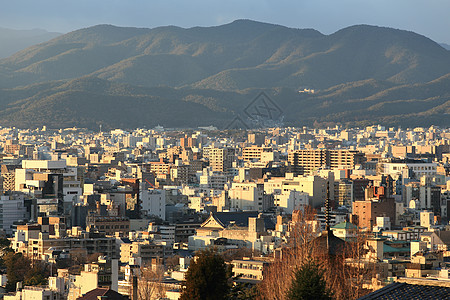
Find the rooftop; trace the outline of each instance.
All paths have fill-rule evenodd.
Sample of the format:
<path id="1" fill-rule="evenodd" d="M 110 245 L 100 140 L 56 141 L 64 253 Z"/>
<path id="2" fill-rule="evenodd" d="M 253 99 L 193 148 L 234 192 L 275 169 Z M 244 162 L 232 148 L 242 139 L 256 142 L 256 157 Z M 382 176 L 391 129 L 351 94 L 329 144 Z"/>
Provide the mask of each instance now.
<path id="1" fill-rule="evenodd" d="M 344 221 L 346 222 L 342 222 L 331 227 L 331 229 L 344 229 L 348 230 L 353 229 L 357 229 L 357 226 L 350 222 Z"/>
<path id="2" fill-rule="evenodd" d="M 405 299 L 418 299 L 422 300 L 427 299 L 450 299 L 450 281 L 403 278 L 401 278 L 396 282 L 388 285 L 378 290 L 360 298 L 357 300 L 382 299 L 396 299 L 400 300 Z"/>

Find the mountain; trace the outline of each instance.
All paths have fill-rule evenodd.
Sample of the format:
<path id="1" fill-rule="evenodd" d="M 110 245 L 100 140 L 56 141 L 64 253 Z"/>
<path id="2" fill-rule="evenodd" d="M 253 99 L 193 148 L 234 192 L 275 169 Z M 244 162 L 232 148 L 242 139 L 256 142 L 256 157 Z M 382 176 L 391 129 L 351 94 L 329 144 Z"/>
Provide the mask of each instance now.
<path id="1" fill-rule="evenodd" d="M 351 26 L 326 36 L 313 29 L 297 29 L 246 20 L 239 20 L 229 24 L 212 27 L 196 27 L 187 29 L 171 26 L 150 29 L 117 27 L 110 25 L 100 25 L 75 31 L 37 45 L 32 46 L 0 61 L 0 124 L 4 126 L 35 127 L 46 125 L 50 127 L 80 126 L 94 128 L 98 126 L 131 128 L 140 126 L 193 127 L 213 124 L 224 129 L 237 118 L 247 126 L 253 126 L 251 109 L 258 110 L 256 97 L 263 91 L 267 101 L 272 103 L 286 125 L 304 125 L 336 123 L 348 125 L 360 125 L 378 123 L 407 126 L 424 125 L 449 126 L 450 74 L 450 52 L 426 37 L 410 32 L 388 28 L 364 25 Z M 316 93 L 299 93 L 305 88 L 312 88 Z"/>
<path id="2" fill-rule="evenodd" d="M 0 28 L 0 58 L 5 58 L 19 51 L 36 44 L 48 41 L 62 34 L 59 33 L 49 32 L 40 29 L 24 30 L 17 30 L 4 28 Z"/>
<path id="3" fill-rule="evenodd" d="M 440 45 L 444 48 L 448 50 L 450 50 L 450 45 L 445 43 L 440 43 Z"/>

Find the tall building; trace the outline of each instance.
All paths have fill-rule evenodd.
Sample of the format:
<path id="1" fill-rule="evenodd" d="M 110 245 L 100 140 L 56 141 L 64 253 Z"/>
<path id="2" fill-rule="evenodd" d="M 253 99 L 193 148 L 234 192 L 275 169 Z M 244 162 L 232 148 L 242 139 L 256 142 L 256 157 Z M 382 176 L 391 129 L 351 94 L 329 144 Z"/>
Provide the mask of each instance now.
<path id="1" fill-rule="evenodd" d="M 352 181 L 347 179 L 343 179 L 335 182 L 335 199 L 339 205 L 340 206 L 344 206 L 351 207 L 354 198 L 353 197 L 353 190 L 354 190 Z"/>
<path id="2" fill-rule="evenodd" d="M 203 188 L 222 190 L 224 189 L 224 187 L 228 180 L 226 175 L 225 175 L 220 172 L 214 172 L 208 168 L 204 168 L 202 174 L 200 177 L 200 187 Z"/>
<path id="3" fill-rule="evenodd" d="M 262 212 L 267 210 L 273 206 L 273 200 L 272 196 L 264 192 L 264 184 L 254 183 L 233 183 L 231 189 L 229 190 L 230 204 L 231 208 L 249 211 L 258 211 Z"/>
<path id="4" fill-rule="evenodd" d="M 395 199 L 389 196 L 385 187 L 369 186 L 371 187 L 366 188 L 366 196 L 365 200 L 361 201 L 353 201 L 353 207 L 352 212 L 355 223 L 361 228 L 365 228 L 371 230 L 376 224 L 376 217 L 389 217 L 391 223 L 395 223 L 396 213 L 396 206 Z"/>
<path id="5" fill-rule="evenodd" d="M 197 146 L 197 139 L 195 138 L 189 137 L 188 138 L 186 134 L 185 137 L 180 138 L 180 146 L 184 148 L 192 148 Z"/>
<path id="6" fill-rule="evenodd" d="M 13 165 L 8 165 L 2 164 L 1 167 L 2 187 L 3 192 L 8 191 L 14 191 L 15 189 L 15 169 L 20 167 L 21 166 Z"/>
<path id="7" fill-rule="evenodd" d="M 13 193 L 9 195 L 4 195 L 0 196 L 0 229 L 4 230 L 6 234 L 10 235 L 12 234 L 13 226 L 14 222 L 21 221 L 25 221 L 27 214 L 26 208 L 24 204 L 24 195 L 19 193 Z"/>
<path id="8" fill-rule="evenodd" d="M 365 163 L 365 154 L 355 150 L 339 150 L 317 149 L 311 150 L 297 150 L 293 151 L 288 154 L 288 163 L 291 173 L 292 171 L 295 175 L 310 174 L 314 171 L 323 168 L 338 169 L 336 168 L 347 169 L 353 169 L 356 165 Z"/>
<path id="9" fill-rule="evenodd" d="M 22 168 L 17 168 L 15 171 L 15 190 L 20 191 L 22 190 L 26 192 L 31 191 L 38 192 L 42 192 L 42 196 L 47 198 L 52 197 L 61 197 L 58 193 L 62 190 L 62 199 L 68 203 L 72 203 L 73 200 L 77 201 L 82 194 L 81 182 L 77 167 L 71 167 L 67 165 L 65 160 L 52 161 L 46 160 L 24 160 L 22 163 Z"/>
<path id="10" fill-rule="evenodd" d="M 296 175 L 309 174 L 313 171 L 322 168 L 326 168 L 329 160 L 327 150 L 314 149 L 316 150 L 298 150 L 288 153 L 288 163 L 290 171 Z"/>
<path id="11" fill-rule="evenodd" d="M 408 205 L 411 200 L 418 200 L 419 208 L 423 210 L 430 210 L 436 215 L 441 215 L 441 188 L 442 187 L 428 184 L 424 184 L 416 182 L 411 182 L 403 186 L 403 195 L 404 202 Z"/>
<path id="12" fill-rule="evenodd" d="M 147 216 L 156 216 L 165 221 L 166 196 L 166 192 L 164 190 L 152 189 L 146 189 L 141 191 L 141 209 L 143 213 Z"/>
<path id="13" fill-rule="evenodd" d="M 232 163 L 235 159 L 235 149 L 231 148 L 213 148 L 209 150 L 209 159 L 210 167 L 211 165 L 213 171 L 225 172 L 226 173 L 232 167 Z"/>
<path id="14" fill-rule="evenodd" d="M 263 134 L 257 133 L 249 133 L 248 136 L 248 140 L 247 138 L 248 143 L 253 144 L 259 146 L 264 144 L 265 142 L 265 137 Z"/>

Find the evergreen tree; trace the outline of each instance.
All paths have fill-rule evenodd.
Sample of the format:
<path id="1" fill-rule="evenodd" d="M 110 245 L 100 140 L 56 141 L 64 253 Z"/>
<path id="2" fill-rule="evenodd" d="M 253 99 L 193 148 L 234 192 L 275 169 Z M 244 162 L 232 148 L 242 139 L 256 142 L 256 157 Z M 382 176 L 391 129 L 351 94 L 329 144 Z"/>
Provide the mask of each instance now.
<path id="1" fill-rule="evenodd" d="M 6 286 L 6 291 L 10 292 L 16 290 L 16 284 L 22 281 L 24 286 L 29 286 L 44 285 L 48 283 L 47 279 L 49 275 L 48 269 L 44 263 L 40 262 L 35 262 L 33 265 L 30 260 L 21 253 L 8 252 L 4 257 L 4 263 L 6 266 L 7 271 L 6 274 L 8 280 Z"/>
<path id="2" fill-rule="evenodd" d="M 214 300 L 227 299 L 230 288 L 228 282 L 227 267 L 222 257 L 213 250 L 204 250 L 200 252 L 196 261 L 192 261 L 186 275 L 186 285 L 181 295 L 180 300 Z"/>
<path id="3" fill-rule="evenodd" d="M 332 299 L 332 292 L 327 288 L 325 279 L 324 278 L 324 271 L 319 264 L 312 260 L 303 263 L 303 264 L 293 272 L 293 278 L 291 286 L 287 294 L 287 299 L 292 300 L 307 300 L 311 299 L 324 300 L 328 300 Z"/>
<path id="4" fill-rule="evenodd" d="M 7 270 L 7 278 L 6 291 L 10 292 L 15 291 L 17 282 L 22 282 L 24 279 L 27 273 L 31 268 L 31 264 L 28 258 L 19 253 L 10 252 L 4 256 L 4 262 L 6 266 Z"/>

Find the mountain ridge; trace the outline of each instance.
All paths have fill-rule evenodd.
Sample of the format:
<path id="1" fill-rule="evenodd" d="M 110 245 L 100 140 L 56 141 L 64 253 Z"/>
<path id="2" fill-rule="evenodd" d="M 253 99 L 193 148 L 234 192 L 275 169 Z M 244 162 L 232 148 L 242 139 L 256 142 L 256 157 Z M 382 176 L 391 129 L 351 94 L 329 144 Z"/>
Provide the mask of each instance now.
<path id="1" fill-rule="evenodd" d="M 53 32 L 49 32 L 45 30 L 41 29 L 20 30 L 0 27 L 0 59 L 8 57 L 21 50 L 33 45 L 48 41 L 56 37 L 61 35 L 61 33 Z"/>
<path id="2" fill-rule="evenodd" d="M 221 26 L 186 28 L 167 26 L 150 29 L 144 28 L 120 27 L 104 24 L 77 30 L 23 50 L 0 61 L 0 125 L 22 126 L 49 125 L 95 127 L 100 123 L 106 127 L 133 126 L 139 123 L 133 115 L 139 115 L 143 123 L 154 124 L 153 119 L 168 127 L 181 126 L 227 125 L 233 117 L 242 117 L 245 108 L 260 91 L 264 91 L 282 108 L 287 126 L 331 122 L 348 125 L 368 124 L 373 116 L 390 124 L 417 124 L 434 122 L 441 125 L 450 125 L 448 117 L 448 102 L 450 95 L 450 51 L 426 37 L 409 31 L 368 25 L 354 25 L 325 36 L 315 29 L 299 29 L 248 20 L 238 20 Z M 94 119 L 89 104 L 98 108 L 108 103 L 108 99 L 129 116 L 119 116 L 108 106 L 108 113 L 115 116 L 117 123 L 102 112 L 98 120 L 89 121 L 82 112 Z M 162 104 L 173 106 L 173 116 L 165 122 L 160 116 L 170 116 L 170 110 Z M 298 93 L 305 88 L 314 89 L 315 93 Z M 138 103 L 141 109 L 132 105 L 124 106 L 126 102 Z M 48 113 L 38 112 L 40 108 L 48 107 Z M 148 116 L 142 115 L 142 110 L 148 110 Z M 60 103 L 73 108 L 68 111 Z M 60 117 L 51 118 L 52 113 Z"/>

